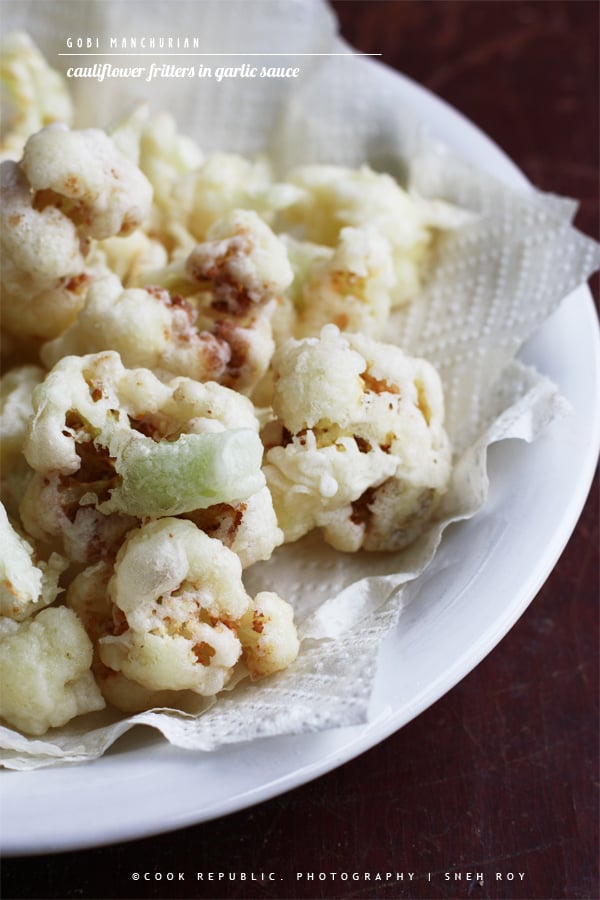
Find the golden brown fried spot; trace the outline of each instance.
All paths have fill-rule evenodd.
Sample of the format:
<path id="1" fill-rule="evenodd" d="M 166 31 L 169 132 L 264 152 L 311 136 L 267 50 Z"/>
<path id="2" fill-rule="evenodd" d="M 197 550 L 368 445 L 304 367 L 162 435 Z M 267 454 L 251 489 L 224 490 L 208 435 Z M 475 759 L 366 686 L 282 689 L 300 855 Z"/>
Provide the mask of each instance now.
<path id="1" fill-rule="evenodd" d="M 359 435 L 352 435 L 357 445 L 359 452 L 363 453 L 367 453 L 372 450 L 372 446 L 368 440 Z"/>
<path id="2" fill-rule="evenodd" d="M 112 627 L 108 628 L 108 633 L 117 636 L 123 634 L 128 630 L 129 626 L 125 615 L 119 607 L 114 606 L 112 612 L 113 620 Z"/>
<path id="3" fill-rule="evenodd" d="M 216 650 L 209 644 L 203 641 L 201 641 L 192 648 L 194 654 L 201 665 L 205 666 L 209 666 L 212 658 L 216 653 Z"/>
<path id="4" fill-rule="evenodd" d="M 370 507 L 375 498 L 375 488 L 369 488 L 356 500 L 352 502 L 352 512 L 349 519 L 356 525 L 367 525 L 372 515 Z"/>
<path id="5" fill-rule="evenodd" d="M 203 510 L 197 510 L 184 516 L 192 521 L 203 531 L 210 536 L 217 534 L 221 535 L 221 539 L 233 541 L 241 525 L 248 505 L 243 502 L 235 506 L 223 503 L 216 504 Z"/>
<path id="6" fill-rule="evenodd" d="M 424 386 L 421 381 L 416 381 L 415 383 L 417 390 L 417 405 L 423 416 L 427 424 L 429 425 L 431 420 L 431 409 L 428 402 L 426 392 Z"/>
<path id="7" fill-rule="evenodd" d="M 366 389 L 378 394 L 385 392 L 399 395 L 400 391 L 397 385 L 389 382 L 384 379 L 376 379 L 368 370 L 361 375 L 361 377 Z"/>
<path id="8" fill-rule="evenodd" d="M 84 273 L 80 273 L 80 274 L 73 276 L 66 282 L 65 287 L 70 292 L 77 294 L 82 294 L 92 280 L 90 276 Z"/>

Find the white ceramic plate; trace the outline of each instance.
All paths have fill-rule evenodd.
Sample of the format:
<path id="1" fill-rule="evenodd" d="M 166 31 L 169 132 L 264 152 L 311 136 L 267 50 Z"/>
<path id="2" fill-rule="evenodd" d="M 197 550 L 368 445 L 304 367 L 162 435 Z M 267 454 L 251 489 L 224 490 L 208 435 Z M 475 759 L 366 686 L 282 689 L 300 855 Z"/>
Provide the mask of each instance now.
<path id="1" fill-rule="evenodd" d="M 147 728 L 123 737 L 107 755 L 94 763 L 24 773 L 0 772 L 1 848 L 5 855 L 50 853 L 138 838 L 205 821 L 252 805 L 307 782 L 371 748 L 426 709 L 465 676 L 497 644 L 527 607 L 555 564 L 575 526 L 590 486 L 600 444 L 600 344 L 597 319 L 589 290 L 582 288 L 573 293 L 527 346 L 522 357 L 553 379 L 573 406 L 574 416 L 554 424 L 544 437 L 531 446 L 510 441 L 492 447 L 489 458 L 491 481 L 490 499 L 476 518 L 448 529 L 432 568 L 410 588 L 415 595 L 398 631 L 384 645 L 368 724 L 316 734 L 264 739 L 258 748 L 245 743 L 208 754 L 175 750 Z M 408 79 L 389 71 L 411 104 L 439 138 L 465 158 L 513 185 L 524 184 L 524 176 L 486 136 L 450 107 Z"/>

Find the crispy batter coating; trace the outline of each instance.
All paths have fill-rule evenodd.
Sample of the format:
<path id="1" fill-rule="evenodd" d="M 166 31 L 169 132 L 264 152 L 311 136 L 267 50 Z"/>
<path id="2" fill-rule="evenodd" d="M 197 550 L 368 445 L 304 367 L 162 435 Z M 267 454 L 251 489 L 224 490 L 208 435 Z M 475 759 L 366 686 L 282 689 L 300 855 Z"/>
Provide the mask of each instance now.
<path id="1" fill-rule="evenodd" d="M 145 103 L 139 103 L 129 112 L 116 121 L 109 130 L 110 136 L 122 152 L 137 165 L 152 184 L 154 195 L 154 202 L 164 214 L 172 214 L 171 192 L 177 180 L 186 173 L 195 171 L 204 162 L 204 155 L 194 140 L 178 131 L 174 118 L 166 111 L 151 113 L 149 106 Z M 157 221 L 153 220 L 153 228 L 157 225 Z"/>
<path id="2" fill-rule="evenodd" d="M 22 160 L 18 163 L 6 161 L 0 165 L 2 268 L 0 279 L 3 328 L 19 338 L 51 339 L 58 336 L 72 323 L 83 304 L 86 289 L 103 262 L 101 257 L 85 264 L 90 240 L 128 234 L 142 223 L 150 208 L 152 189 L 144 175 L 120 153 L 106 134 L 99 130 L 72 131 L 64 124 L 54 123 L 33 134 L 26 142 Z"/>
<path id="3" fill-rule="evenodd" d="M 50 728 L 64 725 L 76 716 L 104 708 L 105 703 L 90 670 L 93 648 L 83 626 L 73 611 L 65 607 L 51 607 L 20 623 L 13 622 L 11 628 L 0 628 L 0 680 L 2 687 L 0 694 L 0 716 L 11 726 L 31 735 L 42 735 Z"/>
<path id="4" fill-rule="evenodd" d="M 220 218 L 234 208 L 254 209 L 266 222 L 272 222 L 278 210 L 287 207 L 302 196 L 300 189 L 288 183 L 275 181 L 271 165 L 266 156 L 251 160 L 236 154 L 219 152 L 205 155 L 194 140 L 180 133 L 173 117 L 167 111 L 151 112 L 147 104 L 141 103 L 116 121 L 108 131 L 120 150 L 146 174 L 154 189 L 154 201 L 150 228 L 170 247 L 173 240 L 178 245 L 185 234 L 192 243 L 205 240 L 209 229 Z"/>
<path id="5" fill-rule="evenodd" d="M 113 605 L 107 589 L 114 570 L 114 564 L 103 560 L 82 570 L 71 583 L 66 594 L 67 605 L 77 614 L 94 646 L 94 652 L 91 668 L 98 686 L 107 703 L 128 714 L 159 707 L 179 708 L 187 703 L 188 693 L 180 691 L 153 691 L 128 678 L 121 672 L 110 668 L 103 663 L 99 654 L 99 639 L 123 630 L 123 616 Z"/>
<path id="6" fill-rule="evenodd" d="M 343 334 L 332 324 L 323 329 L 320 337 L 288 342 L 274 357 L 275 379 L 273 406 L 276 419 L 266 427 L 263 436 L 267 447 L 265 472 L 279 522 L 288 542 L 295 540 L 315 527 L 321 527 L 326 541 L 339 550 L 398 550 L 412 542 L 424 530 L 448 484 L 452 451 L 443 427 L 444 405 L 440 381 L 435 369 L 426 361 L 408 357 L 399 348 L 377 342 L 361 335 Z"/>
<path id="7" fill-rule="evenodd" d="M 287 668 L 295 659 L 299 650 L 299 641 L 293 625 L 293 609 L 275 593 L 263 591 L 257 594 L 250 607 L 241 619 L 238 634 L 243 647 L 243 659 L 252 677 L 259 678 Z"/>
<path id="8" fill-rule="evenodd" d="M 249 303 L 264 303 L 283 291 L 292 282 L 293 274 L 283 244 L 260 217 L 251 210 L 233 209 L 213 224 L 207 233 L 207 240 L 196 246 L 186 261 L 186 272 L 193 281 L 210 285 L 213 295 L 212 306 L 237 313 L 244 312 Z"/>
<path id="9" fill-rule="evenodd" d="M 76 225 L 52 204 L 38 209 L 33 203 L 30 186 L 23 171 L 16 162 L 6 161 L 0 164 L 0 238 L 2 254 L 2 266 L 0 277 L 3 328 L 18 337 L 52 338 L 66 328 L 75 317 L 83 301 L 81 291 L 85 274 L 85 262 Z"/>
<path id="10" fill-rule="evenodd" d="M 360 229 L 366 224 L 388 243 L 392 262 L 393 282 L 389 289 L 391 307 L 403 304 L 417 295 L 421 286 L 432 243 L 436 230 L 460 227 L 468 218 L 464 212 L 440 201 L 429 201 L 405 191 L 391 175 L 374 171 L 366 165 L 356 169 L 341 166 L 313 164 L 299 167 L 288 174 L 287 180 L 299 190 L 299 197 L 282 212 L 279 224 L 282 230 L 297 229 L 302 239 L 335 248 L 344 228 L 349 227 Z"/>
<path id="11" fill-rule="evenodd" d="M 245 568 L 260 560 L 268 560 L 276 548 L 283 543 L 284 536 L 278 525 L 269 488 L 265 487 L 251 495 L 248 499 L 237 504 L 217 504 L 206 509 L 198 510 L 185 515 L 210 536 L 219 540 L 236 554 Z"/>
<path id="12" fill-rule="evenodd" d="M 31 398 L 33 390 L 44 378 L 45 372 L 40 366 L 26 365 L 8 371 L 0 377 L 0 465 L 2 477 L 6 476 L 18 463 L 22 456 L 22 449 L 28 426 L 33 410 Z"/>
<path id="13" fill-rule="evenodd" d="M 267 370 L 274 350 L 271 321 L 279 295 L 291 281 L 292 273 L 284 246 L 259 217 L 251 211 L 234 210 L 209 229 L 209 241 L 196 246 L 186 259 L 139 276 L 148 286 L 124 289 L 116 275 L 108 274 L 90 286 L 85 304 L 76 321 L 59 337 L 42 347 L 41 357 L 49 367 L 68 354 L 86 354 L 109 349 L 117 351 L 127 366 L 145 366 L 160 375 L 182 375 L 202 381 L 215 381 L 249 395 Z M 174 292 L 180 286 L 188 299 Z M 138 338 L 143 322 L 144 340 Z"/>
<path id="14" fill-rule="evenodd" d="M 242 584 L 240 559 L 219 541 L 209 537 L 189 521 L 166 517 L 131 531 L 121 549 L 111 570 L 105 563 L 84 572 L 73 581 L 68 591 L 68 604 L 78 610 L 96 645 L 100 662 L 111 672 L 118 673 L 148 692 L 154 703 L 156 691 L 190 691 L 205 696 L 213 696 L 228 684 L 247 644 L 247 661 L 258 659 L 252 671 L 256 676 L 270 674 L 290 664 L 297 654 L 298 644 L 291 608 L 278 597 L 270 595 L 263 609 L 259 594 L 253 603 Z M 256 622 L 261 615 L 262 637 L 259 642 L 246 615 L 254 609 Z M 100 683 L 110 684 L 110 675 L 105 672 Z"/>
<path id="15" fill-rule="evenodd" d="M 215 383 L 204 384 L 181 377 L 164 384 L 147 369 L 126 369 L 115 352 L 63 357 L 33 394 L 34 413 L 25 445 L 25 456 L 35 472 L 20 509 L 26 529 L 36 537 L 47 540 L 60 534 L 68 543 L 70 558 L 89 563 L 111 550 L 137 519 L 181 514 L 216 504 L 243 501 L 265 486 L 261 466 L 263 450 L 253 406 L 247 398 Z"/>
<path id="16" fill-rule="evenodd" d="M 318 335 L 324 325 L 334 322 L 341 330 L 379 336 L 387 323 L 391 309 L 391 289 L 396 284 L 390 243 L 369 225 L 361 228 L 342 228 L 336 247 L 330 248 L 308 243 L 288 240 L 290 254 L 296 263 L 294 302 L 296 312 L 293 333 L 296 338 Z"/>
<path id="17" fill-rule="evenodd" d="M 51 554 L 47 562 L 37 560 L 34 548 L 28 540 L 13 527 L 2 504 L 0 504 L 0 615 L 8 617 L 17 621 L 22 621 L 41 609 L 53 603 L 59 592 L 59 578 L 68 565 L 67 560 L 55 553 Z"/>
<path id="18" fill-rule="evenodd" d="M 171 196 L 171 215 L 179 216 L 181 221 L 197 241 L 204 241 L 212 225 L 231 210 L 242 208 L 255 211 L 267 222 L 272 222 L 277 211 L 287 206 L 299 197 L 299 191 L 294 185 L 274 181 L 271 166 L 264 156 L 253 161 L 235 154 L 212 153 L 194 171 L 184 175 L 175 182 Z"/>
<path id="19" fill-rule="evenodd" d="M 143 279 L 142 273 L 147 270 L 158 269 L 168 264 L 169 254 L 165 245 L 159 240 L 140 227 L 125 236 L 112 236 L 97 242 L 92 246 L 88 259 L 93 261 L 97 269 L 109 275 L 116 275 L 124 287 L 138 287 Z"/>
<path id="20" fill-rule="evenodd" d="M 31 470 L 24 457 L 22 450 L 30 419 L 33 413 L 31 397 L 33 390 L 43 379 L 45 373 L 41 367 L 34 365 L 23 365 L 7 371 L 0 379 L 0 498 L 10 516 L 14 518 L 18 518 L 18 510 Z"/>
<path id="21" fill-rule="evenodd" d="M 113 350 L 119 353 L 124 364 L 129 367 L 145 367 L 158 374 L 187 376 L 199 381 L 222 381 L 233 353 L 228 342 L 207 331 L 199 331 L 195 325 L 197 313 L 187 301 L 177 296 L 172 297 L 165 288 L 123 288 L 115 274 L 98 279 L 89 289 L 85 305 L 73 325 L 59 337 L 43 346 L 40 355 L 46 365 L 52 366 L 68 355 L 84 355 L 105 350 Z M 140 341 L 140 330 L 143 326 L 144 339 Z"/>
<path id="22" fill-rule="evenodd" d="M 192 690 L 210 696 L 222 689 L 241 653 L 241 646 L 235 632 L 235 625 L 250 603 L 241 581 L 241 566 L 238 559 L 218 542 L 213 541 L 191 523 L 182 520 L 169 519 L 156 522 L 130 534 L 118 557 L 109 590 L 113 603 L 124 615 L 128 628 L 121 634 L 100 639 L 100 656 L 104 663 L 151 690 Z"/>
<path id="23" fill-rule="evenodd" d="M 142 224 L 149 212 L 152 198 L 152 187 L 141 171 L 119 152 L 108 135 L 100 129 L 72 130 L 60 123 L 55 123 L 32 135 L 25 146 L 21 167 L 39 203 L 57 207 L 77 225 L 81 233 L 87 237 L 100 239 L 115 235 L 126 235 Z"/>
<path id="24" fill-rule="evenodd" d="M 194 248 L 185 261 L 185 273 L 199 289 L 209 293 L 197 300 L 205 327 L 230 348 L 231 356 L 221 381 L 226 385 L 247 394 L 251 393 L 267 372 L 275 347 L 272 322 L 283 292 L 292 282 L 293 274 L 283 243 L 254 211 L 235 209 L 209 227 L 206 241 Z"/>

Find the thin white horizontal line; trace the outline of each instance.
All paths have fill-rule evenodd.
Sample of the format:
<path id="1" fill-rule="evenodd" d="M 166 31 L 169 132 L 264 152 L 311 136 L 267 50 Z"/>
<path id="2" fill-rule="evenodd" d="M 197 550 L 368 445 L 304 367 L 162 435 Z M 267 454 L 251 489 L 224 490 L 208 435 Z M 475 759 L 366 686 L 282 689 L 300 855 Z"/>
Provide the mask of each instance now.
<path id="1" fill-rule="evenodd" d="M 365 56 L 381 56 L 382 52 L 372 53 L 363 53 L 359 52 L 349 53 L 298 53 L 294 52 L 254 53 L 201 53 L 153 52 L 152 51 L 143 53 L 137 52 L 103 53 L 73 53 L 59 52 L 57 56 L 74 57 L 125 56 L 146 56 L 151 57 L 162 56 L 177 57 L 261 57 L 292 56 L 296 57 L 305 56 L 338 56 L 342 57 Z"/>

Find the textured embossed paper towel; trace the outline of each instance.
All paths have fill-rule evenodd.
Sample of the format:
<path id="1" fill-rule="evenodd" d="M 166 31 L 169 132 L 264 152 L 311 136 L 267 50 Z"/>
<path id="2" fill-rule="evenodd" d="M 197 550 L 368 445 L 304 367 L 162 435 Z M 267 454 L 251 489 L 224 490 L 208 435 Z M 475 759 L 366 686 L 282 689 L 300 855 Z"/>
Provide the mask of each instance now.
<path id="1" fill-rule="evenodd" d="M 102 61 L 57 55 L 68 51 L 67 37 L 98 37 L 105 48 L 110 37 L 121 37 L 198 36 L 202 62 L 210 65 L 281 64 L 281 58 L 266 55 L 286 53 L 285 65 L 301 68 L 299 79 L 156 80 L 149 84 L 134 79 L 71 79 L 81 126 L 105 124 L 137 100 L 146 98 L 154 110 L 167 109 L 177 118 L 180 130 L 196 138 L 205 151 L 224 150 L 250 155 L 267 150 L 281 174 L 296 163 L 316 161 L 385 168 L 423 194 L 456 202 L 476 213 L 475 221 L 443 240 L 435 268 L 421 298 L 394 317 L 394 338 L 411 353 L 425 356 L 438 366 L 445 385 L 449 433 L 455 449 L 454 477 L 445 502 L 444 520 L 401 554 L 342 555 L 324 546 L 314 535 L 279 550 L 269 562 L 256 565 L 245 574 L 249 592 L 273 588 L 294 603 L 303 641 L 299 658 L 290 669 L 261 683 L 243 683 L 198 714 L 151 711 L 127 719 L 106 713 L 84 718 L 34 741 L 1 728 L 1 758 L 8 768 L 26 768 L 91 759 L 103 753 L 120 735 L 138 723 L 154 726 L 177 746 L 209 750 L 228 742 L 365 722 L 380 643 L 391 627 L 402 627 L 403 584 L 419 575 L 431 560 L 447 523 L 475 514 L 488 493 L 485 459 L 488 444 L 506 437 L 535 438 L 566 405 L 553 385 L 514 358 L 523 342 L 600 263 L 599 247 L 571 227 L 574 203 L 527 189 L 512 190 L 459 160 L 429 137 L 427 125 L 406 108 L 400 85 L 371 60 L 354 57 L 336 36 L 335 22 L 328 8 L 318 0 L 199 2 L 69 2 L 43 3 L 36 0 L 3 3 L 4 28 L 26 28 L 58 68 Z M 121 66 L 134 64 L 137 58 L 124 55 L 110 61 Z"/>

